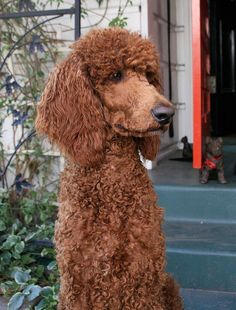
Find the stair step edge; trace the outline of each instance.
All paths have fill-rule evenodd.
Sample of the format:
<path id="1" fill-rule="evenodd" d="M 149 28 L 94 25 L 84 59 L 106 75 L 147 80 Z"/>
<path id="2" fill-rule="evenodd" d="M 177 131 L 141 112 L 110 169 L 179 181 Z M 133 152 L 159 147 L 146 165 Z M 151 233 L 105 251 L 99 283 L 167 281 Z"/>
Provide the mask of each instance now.
<path id="1" fill-rule="evenodd" d="M 215 218 L 215 219 L 205 217 L 200 218 L 186 217 L 182 217 L 166 216 L 165 218 L 165 222 L 166 224 L 171 223 L 186 224 L 184 223 L 197 224 L 217 224 L 222 225 L 229 224 L 236 225 L 236 220 L 228 219 L 230 220 L 220 218 L 218 219 Z"/>
<path id="2" fill-rule="evenodd" d="M 203 293 L 215 294 L 213 295 L 217 294 L 221 294 L 227 296 L 227 295 L 230 296 L 236 296 L 236 292 L 232 292 L 220 290 L 206 290 L 202 289 L 186 288 L 180 288 L 180 291 L 181 293 L 186 292 L 191 292 L 195 293 L 194 292 L 202 294 L 201 293 L 205 294 Z"/>
<path id="3" fill-rule="evenodd" d="M 223 185 L 210 185 L 208 184 L 207 186 L 203 185 L 188 185 L 162 184 L 153 184 L 154 187 L 158 194 L 158 191 L 167 191 L 169 192 L 171 190 L 177 192 L 182 192 L 182 191 L 186 192 L 184 193 L 193 191 L 194 192 L 202 192 L 209 193 L 216 192 L 216 190 L 219 192 L 228 192 L 235 193 L 236 195 L 236 189 L 235 184 L 228 184 L 227 187 L 223 187 Z"/>
<path id="4" fill-rule="evenodd" d="M 236 300 L 236 293 L 234 292 L 217 291 L 197 289 L 186 288 L 182 289 L 181 287 L 180 292 L 180 293 L 183 299 L 184 305 L 184 309 L 187 310 L 200 310 L 198 309 L 205 310 L 220 310 L 218 309 L 225 310 L 235 310 Z"/>
<path id="5" fill-rule="evenodd" d="M 193 255 L 198 256 L 212 256 L 231 257 L 235 257 L 236 259 L 236 254 L 235 252 L 225 251 L 215 251 L 199 250 L 195 250 L 183 248 L 177 248 L 169 247 L 167 244 L 166 251 L 169 254 L 173 253 L 176 254 Z"/>

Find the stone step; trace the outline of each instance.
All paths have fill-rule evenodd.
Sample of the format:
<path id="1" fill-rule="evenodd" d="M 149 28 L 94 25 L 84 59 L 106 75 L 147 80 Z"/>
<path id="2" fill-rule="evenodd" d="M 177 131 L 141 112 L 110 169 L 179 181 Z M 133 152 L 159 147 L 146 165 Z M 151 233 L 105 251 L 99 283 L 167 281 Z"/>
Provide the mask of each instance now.
<path id="1" fill-rule="evenodd" d="M 217 291 L 212 291 L 192 289 L 181 289 L 181 294 L 183 298 L 184 302 L 184 310 L 235 310 L 236 308 L 236 293 L 221 292 Z"/>
<path id="2" fill-rule="evenodd" d="M 174 275 L 181 287 L 191 289 L 197 289 L 213 291 L 236 292 L 236 203 L 236 190 L 235 186 L 222 187 L 222 185 L 207 186 L 197 185 L 193 186 L 165 185 L 156 185 L 155 188 L 158 194 L 159 200 L 159 205 L 165 209 L 165 222 L 164 227 L 167 244 L 167 270 Z"/>
<path id="3" fill-rule="evenodd" d="M 236 223 L 236 188 L 235 184 L 228 184 L 227 186 L 215 184 L 214 186 L 208 185 L 207 186 L 201 185 L 190 186 L 178 185 L 153 185 L 158 195 L 158 205 L 164 208 L 166 220 L 188 220 L 200 222 L 209 220 L 219 222 L 225 223 L 227 222 Z"/>
<path id="4" fill-rule="evenodd" d="M 229 252 L 217 252 L 189 250 L 183 248 L 174 249 L 167 247 L 167 271 L 171 273 L 183 289 L 184 288 L 221 291 L 232 292 L 236 292 L 236 273 L 235 269 L 236 263 L 236 254 Z"/>

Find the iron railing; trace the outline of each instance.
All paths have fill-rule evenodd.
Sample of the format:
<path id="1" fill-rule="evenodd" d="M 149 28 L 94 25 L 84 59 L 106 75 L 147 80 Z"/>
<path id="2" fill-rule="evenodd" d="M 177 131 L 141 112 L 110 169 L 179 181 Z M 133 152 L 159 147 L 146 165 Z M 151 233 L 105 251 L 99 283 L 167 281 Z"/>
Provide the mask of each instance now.
<path id="1" fill-rule="evenodd" d="M 66 9 L 62 9 L 46 10 L 34 11 L 16 12 L 0 14 L 0 20 L 22 18 L 36 17 L 45 16 L 43 17 L 56 15 L 60 16 L 69 15 L 73 15 L 75 16 L 74 27 L 75 28 L 74 35 L 75 39 L 77 39 L 80 37 L 81 31 L 80 14 L 81 16 L 81 1 L 79 0 L 75 0 L 74 3 L 74 7 L 72 8 Z"/>

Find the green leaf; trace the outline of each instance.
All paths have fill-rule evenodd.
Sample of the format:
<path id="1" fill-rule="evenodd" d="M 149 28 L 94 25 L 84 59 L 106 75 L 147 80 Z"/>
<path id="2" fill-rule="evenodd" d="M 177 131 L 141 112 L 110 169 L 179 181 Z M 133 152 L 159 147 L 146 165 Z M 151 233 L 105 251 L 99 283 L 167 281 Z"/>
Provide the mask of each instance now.
<path id="1" fill-rule="evenodd" d="M 57 266 L 57 265 L 56 261 L 54 261 L 50 262 L 47 266 L 47 269 L 51 271 L 51 270 L 55 270 Z"/>
<path id="2" fill-rule="evenodd" d="M 118 27 L 123 28 L 127 26 L 127 22 L 128 18 L 127 17 L 123 17 L 118 15 L 117 17 L 113 18 L 109 24 L 109 27 Z"/>
<path id="3" fill-rule="evenodd" d="M 24 227 L 18 232 L 18 236 L 23 235 L 26 233 L 27 233 L 27 229 L 28 228 Z"/>
<path id="4" fill-rule="evenodd" d="M 22 272 L 22 268 L 18 266 L 14 266 L 11 271 L 10 276 L 10 277 L 14 279 L 16 271 L 17 272 L 18 271 Z"/>
<path id="5" fill-rule="evenodd" d="M 6 294 L 10 291 L 8 290 L 13 288 L 11 287 L 14 287 L 14 285 L 13 281 L 7 281 L 3 283 L 0 283 L 0 289 L 2 293 L 3 294 L 5 295 Z"/>
<path id="6" fill-rule="evenodd" d="M 6 226 L 4 222 L 1 220 L 0 221 L 0 231 L 2 231 L 6 230 Z"/>
<path id="7" fill-rule="evenodd" d="M 49 249 L 44 248 L 41 252 L 40 256 L 41 255 L 43 257 L 48 255 L 49 251 Z"/>
<path id="8" fill-rule="evenodd" d="M 12 226 L 12 231 L 15 232 L 20 229 L 20 228 L 22 225 L 22 223 L 17 219 L 16 219 L 14 224 Z"/>
<path id="9" fill-rule="evenodd" d="M 28 285 L 27 285 L 23 291 L 23 293 L 26 297 L 27 296 L 30 294 L 31 290 L 31 289 L 34 285 L 35 284 L 30 284 Z"/>
<path id="10" fill-rule="evenodd" d="M 33 237 L 34 239 L 34 236 L 38 233 L 34 232 L 29 234 L 25 237 L 25 240 L 26 242 L 32 239 Z"/>
<path id="11" fill-rule="evenodd" d="M 12 256 L 17 260 L 21 259 L 21 255 L 16 252 L 14 252 L 13 251 Z"/>
<path id="12" fill-rule="evenodd" d="M 45 75 L 43 71 L 37 71 L 36 73 L 38 77 L 44 77 L 44 75 Z"/>
<path id="13" fill-rule="evenodd" d="M 53 291 L 51 287 L 49 286 L 45 286 L 47 287 L 43 287 L 41 292 L 41 296 L 45 297 L 46 298 L 53 294 Z"/>
<path id="14" fill-rule="evenodd" d="M 8 310 L 16 310 L 20 309 L 24 302 L 24 299 L 25 297 L 23 293 L 17 292 L 17 293 L 13 295 L 9 301 L 8 306 Z"/>
<path id="15" fill-rule="evenodd" d="M 14 248 L 16 253 L 21 254 L 23 252 L 25 245 L 26 244 L 22 241 L 18 243 L 17 243 Z"/>
<path id="16" fill-rule="evenodd" d="M 47 306 L 46 302 L 43 298 L 35 307 L 34 309 L 37 310 L 41 310 L 46 309 L 45 306 Z"/>
<path id="17" fill-rule="evenodd" d="M 32 301 L 40 295 L 42 288 L 40 286 L 36 285 L 31 285 L 28 292 L 30 293 L 26 295 L 29 295 L 27 296 L 27 300 L 30 302 Z M 25 294 L 25 289 L 24 292 Z"/>
<path id="18" fill-rule="evenodd" d="M 1 248 L 4 249 L 8 250 L 12 248 L 16 243 L 20 241 L 20 238 L 18 236 L 14 235 L 9 235 L 7 239 L 3 244 Z"/>
<path id="19" fill-rule="evenodd" d="M 35 258 L 31 257 L 31 255 L 29 254 L 24 254 L 26 255 L 21 255 L 21 263 L 24 265 L 28 265 L 35 262 Z"/>
<path id="20" fill-rule="evenodd" d="M 45 268 L 44 266 L 39 264 L 35 269 L 35 275 L 39 278 L 41 278 L 43 276 Z"/>
<path id="21" fill-rule="evenodd" d="M 33 219 L 32 215 L 28 214 L 27 213 L 24 217 L 24 219 L 26 223 L 27 224 L 31 223 Z"/>
<path id="22" fill-rule="evenodd" d="M 0 257 L 0 261 L 6 264 L 9 264 L 12 256 L 10 252 L 9 251 L 5 251 Z"/>
<path id="23" fill-rule="evenodd" d="M 23 284 L 27 283 L 30 279 L 31 278 L 28 272 L 18 271 L 16 271 L 15 274 L 14 278 L 17 284 Z"/>

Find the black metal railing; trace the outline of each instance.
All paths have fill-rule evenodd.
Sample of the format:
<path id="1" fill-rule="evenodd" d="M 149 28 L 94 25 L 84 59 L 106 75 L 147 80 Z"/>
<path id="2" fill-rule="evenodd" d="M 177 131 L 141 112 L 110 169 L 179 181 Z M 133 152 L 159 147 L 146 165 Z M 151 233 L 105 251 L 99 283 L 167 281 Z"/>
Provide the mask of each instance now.
<path id="1" fill-rule="evenodd" d="M 79 0 L 75 0 L 74 2 L 74 6 L 73 8 L 65 9 L 43 10 L 37 11 L 38 10 L 33 11 L 17 12 L 8 13 L 0 14 L 0 20 L 12 19 L 21 18 L 37 17 L 44 16 L 44 17 L 48 16 L 57 15 L 61 16 L 68 15 L 74 15 L 75 19 L 74 24 L 74 36 L 76 40 L 80 37 L 81 31 L 80 14 L 81 16 L 81 1 Z"/>
<path id="2" fill-rule="evenodd" d="M 26 31 L 13 45 L 10 49 L 7 54 L 3 59 L 0 64 L 0 73 L 1 73 L 6 63 L 8 58 L 18 49 L 19 45 L 24 38 L 30 33 L 38 27 L 50 21 L 65 15 L 74 15 L 74 36 L 75 40 L 79 38 L 81 34 L 81 0 L 74 0 L 74 7 L 67 9 L 37 10 L 39 11 L 35 10 L 5 13 L 0 15 L 0 20 L 7 20 L 21 18 L 44 17 L 53 16 L 49 18 L 38 23 L 31 28 Z M 15 150 L 9 159 L 3 171 L 0 166 L 0 179 L 3 183 L 4 188 L 4 178 L 6 174 L 7 170 L 10 165 L 12 160 L 21 146 L 35 135 L 35 129 L 32 129 L 26 137 L 16 146 Z"/>

